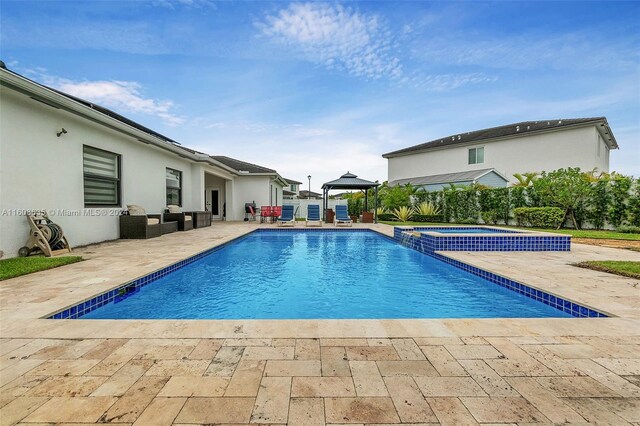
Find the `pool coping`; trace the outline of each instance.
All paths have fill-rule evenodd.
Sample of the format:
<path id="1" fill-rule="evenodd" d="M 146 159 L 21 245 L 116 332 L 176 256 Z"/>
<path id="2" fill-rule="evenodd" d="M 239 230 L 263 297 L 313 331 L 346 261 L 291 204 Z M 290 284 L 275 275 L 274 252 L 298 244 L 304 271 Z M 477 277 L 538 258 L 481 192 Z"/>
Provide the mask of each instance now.
<path id="1" fill-rule="evenodd" d="M 81 319 L 83 315 L 107 304 L 132 295 L 141 288 L 163 277 L 229 245 L 247 237 L 257 232 L 275 233 L 280 232 L 343 232 L 347 231 L 364 232 L 374 232 L 399 244 L 398 240 L 374 228 L 256 228 L 213 247 L 206 249 L 151 272 L 115 286 L 96 294 L 40 317 L 42 319 L 62 320 L 67 319 Z M 416 250 L 498 285 L 509 290 L 542 303 L 566 313 L 575 318 L 599 318 L 616 317 L 610 313 L 572 300 L 533 286 L 519 282 L 492 272 L 457 260 L 437 252 L 432 253 Z M 413 318 L 409 320 L 432 320 L 438 318 Z M 447 236 L 463 235 L 468 237 L 470 234 L 447 234 Z M 299 321 L 299 319 L 286 319 L 285 321 Z M 224 321 L 219 319 L 209 319 L 209 321 Z M 159 321 L 170 321 L 176 319 L 167 319 Z M 474 234 L 479 235 L 497 235 L 495 234 Z M 411 227 L 393 227 L 406 229 Z M 498 317 L 495 319 L 512 319 Z M 479 318 L 463 318 L 467 319 L 481 319 Z M 207 321 L 194 319 L 193 321 Z M 236 321 L 245 321 L 243 318 Z"/>

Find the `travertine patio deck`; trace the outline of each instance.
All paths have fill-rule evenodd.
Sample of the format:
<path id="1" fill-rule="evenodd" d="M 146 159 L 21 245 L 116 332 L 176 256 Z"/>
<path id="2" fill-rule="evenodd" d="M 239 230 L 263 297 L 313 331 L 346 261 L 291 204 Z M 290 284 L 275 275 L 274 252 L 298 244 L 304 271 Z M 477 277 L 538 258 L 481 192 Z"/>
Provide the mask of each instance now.
<path id="1" fill-rule="evenodd" d="M 502 424 L 559 423 L 640 424 L 640 281 L 567 266 L 573 262 L 590 259 L 640 259 L 636 252 L 574 244 L 572 253 L 446 253 L 456 258 L 615 315 L 606 319 L 524 319 L 227 321 L 47 320 L 38 318 L 252 230 L 261 225 L 250 223 L 216 223 L 213 227 L 168 235 L 147 241 L 117 241 L 78 250 L 88 261 L 0 283 L 0 424 L 64 424 L 97 423 L 149 425 L 176 424 L 382 424 L 405 423 L 430 424 Z M 376 230 L 391 235 L 391 226 L 373 225 Z"/>

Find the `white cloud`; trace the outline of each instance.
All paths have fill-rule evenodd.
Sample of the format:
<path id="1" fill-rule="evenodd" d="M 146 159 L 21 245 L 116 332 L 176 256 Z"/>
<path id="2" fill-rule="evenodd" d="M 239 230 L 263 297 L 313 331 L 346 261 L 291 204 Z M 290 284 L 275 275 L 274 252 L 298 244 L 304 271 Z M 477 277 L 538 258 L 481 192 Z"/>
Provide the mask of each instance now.
<path id="1" fill-rule="evenodd" d="M 89 81 L 75 81 L 48 75 L 44 69 L 39 68 L 25 71 L 25 74 L 33 76 L 47 85 L 66 93 L 111 109 L 122 114 L 131 113 L 148 115 L 158 117 L 166 124 L 170 126 L 176 126 L 185 123 L 185 118 L 174 113 L 173 110 L 175 106 L 172 101 L 147 98 L 142 92 L 143 88 L 140 83 L 129 81 L 107 80 Z"/>
<path id="2" fill-rule="evenodd" d="M 294 3 L 281 10 L 275 15 L 267 15 L 264 20 L 255 24 L 262 35 L 302 53 L 307 60 L 324 66 L 330 69 L 343 69 L 352 75 L 374 79 L 386 77 L 396 78 L 402 74 L 402 66 L 399 59 L 392 54 L 393 38 L 387 26 L 379 16 L 361 13 L 348 7 L 318 3 Z"/>

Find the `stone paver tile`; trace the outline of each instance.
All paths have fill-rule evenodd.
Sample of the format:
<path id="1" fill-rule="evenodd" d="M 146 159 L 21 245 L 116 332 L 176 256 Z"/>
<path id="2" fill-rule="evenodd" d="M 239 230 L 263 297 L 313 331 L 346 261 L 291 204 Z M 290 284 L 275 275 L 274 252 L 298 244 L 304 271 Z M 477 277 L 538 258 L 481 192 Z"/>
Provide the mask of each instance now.
<path id="1" fill-rule="evenodd" d="M 50 360 L 46 361 L 37 367 L 29 371 L 28 375 L 49 376 L 82 375 L 88 371 L 100 361 L 96 360 L 75 359 L 73 360 Z"/>
<path id="2" fill-rule="evenodd" d="M 564 398 L 563 401 L 574 409 L 578 413 L 590 423 L 606 425 L 622 426 L 631 424 L 620 416 L 618 412 L 614 412 L 602 402 L 602 398 Z"/>
<path id="3" fill-rule="evenodd" d="M 473 344 L 475 345 L 446 345 L 445 347 L 450 354 L 457 360 L 474 359 L 499 358 L 503 355 L 491 345 Z"/>
<path id="4" fill-rule="evenodd" d="M 488 344 L 487 340 L 480 336 L 462 336 L 464 337 L 460 337 L 460 338 L 465 345 L 483 345 Z M 447 346 L 446 343 L 445 346 Z"/>
<path id="5" fill-rule="evenodd" d="M 272 341 L 271 346 L 276 347 L 286 347 L 290 346 L 291 347 L 295 347 L 295 343 L 296 339 L 290 338 L 273 338 Z"/>
<path id="6" fill-rule="evenodd" d="M 0 356 L 4 355 L 17 349 L 24 346 L 32 341 L 32 339 L 21 339 L 18 338 L 14 339 L 3 339 L 0 342 Z"/>
<path id="7" fill-rule="evenodd" d="M 464 345 L 464 342 L 458 337 L 425 337 L 421 338 L 414 338 L 414 340 L 418 346 L 436 346 L 453 345 L 457 344 Z"/>
<path id="8" fill-rule="evenodd" d="M 259 347 L 267 347 L 272 346 L 272 339 L 268 338 L 229 338 L 224 340 L 223 346 L 240 347 L 250 347 L 254 346 Z"/>
<path id="9" fill-rule="evenodd" d="M 421 349 L 438 373 L 443 376 L 467 376 L 468 374 L 465 370 L 446 349 L 444 346 L 421 346 Z"/>
<path id="10" fill-rule="evenodd" d="M 368 396 L 389 396 L 384 382 L 375 361 L 350 361 L 350 366 L 357 396 L 361 397 Z"/>
<path id="11" fill-rule="evenodd" d="M 22 376 L 26 373 L 31 371 L 35 368 L 48 361 L 42 360 L 37 360 L 25 359 L 18 362 L 8 367 L 1 370 L 0 379 L 0 387 L 3 387 L 8 384 Z"/>
<path id="12" fill-rule="evenodd" d="M 405 423 L 416 422 L 437 422 L 437 419 L 414 380 L 410 377 L 405 377 L 399 376 L 397 377 L 386 377 L 384 380 L 400 418 Z"/>
<path id="13" fill-rule="evenodd" d="M 325 376 L 352 376 L 347 358 L 345 347 L 321 347 L 321 353 L 322 375 Z"/>
<path id="14" fill-rule="evenodd" d="M 48 401 L 49 397 L 26 397 L 22 396 L 17 398 L 0 408 L 0 425 L 4 426 L 12 425 L 16 423 L 27 416 Z"/>
<path id="15" fill-rule="evenodd" d="M 537 382 L 535 378 L 517 377 L 506 378 L 510 384 L 526 399 L 549 419 L 555 423 L 577 423 L 586 422 L 583 418 L 560 399 L 544 388 Z"/>
<path id="16" fill-rule="evenodd" d="M 524 376 L 528 377 L 543 376 L 553 376 L 556 374 L 541 363 L 535 360 L 530 361 L 518 359 L 486 359 L 485 362 L 502 377 L 513 376 Z"/>
<path id="17" fill-rule="evenodd" d="M 130 339 L 107 339 L 96 346 L 87 352 L 82 355 L 81 358 L 86 359 L 95 359 L 102 360 L 127 343 Z"/>
<path id="18" fill-rule="evenodd" d="M 252 346 L 245 348 L 242 358 L 248 360 L 268 360 L 287 359 L 292 360 L 294 356 L 294 347 L 256 347 Z"/>
<path id="19" fill-rule="evenodd" d="M 154 364 L 153 360 L 147 360 L 135 359 L 130 361 L 113 375 L 107 379 L 104 383 L 93 392 L 90 396 L 121 396 Z"/>
<path id="20" fill-rule="evenodd" d="M 296 339 L 294 359 L 299 360 L 320 360 L 320 348 L 319 339 Z"/>
<path id="21" fill-rule="evenodd" d="M 602 351 L 590 345 L 582 343 L 576 344 L 564 344 L 544 345 L 542 346 L 562 358 L 594 358 L 601 355 Z"/>
<path id="22" fill-rule="evenodd" d="M 202 376 L 205 372 L 211 362 L 208 360 L 201 360 L 179 359 L 177 360 L 158 360 L 145 372 L 145 376 Z"/>
<path id="23" fill-rule="evenodd" d="M 599 398 L 598 401 L 605 409 L 623 418 L 629 422 L 636 423 L 640 423 L 640 398 Z"/>
<path id="24" fill-rule="evenodd" d="M 26 418 L 24 422 L 97 422 L 106 410 L 116 402 L 117 398 L 113 397 L 54 397 L 37 409 Z"/>
<path id="25" fill-rule="evenodd" d="M 250 397 L 254 397 L 257 395 L 258 391 L 265 367 L 267 361 L 247 360 L 244 359 L 239 362 L 226 390 L 224 396 Z"/>
<path id="26" fill-rule="evenodd" d="M 142 413 L 135 422 L 133 426 L 168 426 L 172 425 L 174 420 L 182 408 L 186 401 L 186 398 L 164 398 L 158 397 L 153 400 Z"/>
<path id="27" fill-rule="evenodd" d="M 505 423 L 509 422 L 522 423 L 526 422 L 535 423 L 545 423 L 549 420 L 524 398 L 512 397 L 461 397 L 460 399 L 475 418 L 481 423 L 487 423 L 491 422 L 498 423 Z"/>
<path id="28" fill-rule="evenodd" d="M 450 397 L 471 396 L 485 396 L 486 394 L 480 386 L 470 377 L 415 377 L 415 380 L 425 397 Z"/>
<path id="29" fill-rule="evenodd" d="M 266 376 L 321 376 L 321 364 L 320 360 L 268 360 L 264 374 Z"/>
<path id="30" fill-rule="evenodd" d="M 438 373 L 429 361 L 377 361 L 378 368 L 382 376 L 438 376 Z"/>
<path id="31" fill-rule="evenodd" d="M 226 377 L 204 376 L 206 377 L 193 377 L 175 376 L 170 378 L 166 384 L 158 394 L 158 397 L 219 397 L 223 396 L 230 379 Z"/>
<path id="32" fill-rule="evenodd" d="M 221 348 L 224 341 L 223 339 L 202 339 L 188 356 L 189 359 L 207 359 L 211 360 L 215 357 L 219 349 Z"/>
<path id="33" fill-rule="evenodd" d="M 47 359 L 70 360 L 79 358 L 105 341 L 104 339 L 85 339 L 83 340 L 70 340 L 68 344 L 63 345 L 49 346 L 44 348 L 30 356 L 31 359 Z"/>
<path id="34" fill-rule="evenodd" d="M 622 377 L 629 382 L 635 385 L 636 386 L 640 386 L 640 376 L 619 376 Z"/>
<path id="35" fill-rule="evenodd" d="M 363 338 L 320 338 L 320 346 L 337 346 L 341 347 L 354 346 L 368 346 L 367 339 Z"/>
<path id="36" fill-rule="evenodd" d="M 599 364 L 608 369 L 614 373 L 620 375 L 640 375 L 640 359 L 622 358 L 595 358 L 592 360 Z"/>
<path id="37" fill-rule="evenodd" d="M 619 395 L 590 377 L 578 376 L 572 377 L 536 377 L 538 383 L 552 394 L 558 397 L 618 397 Z"/>
<path id="38" fill-rule="evenodd" d="M 225 397 L 221 398 L 189 398 L 175 420 L 176 423 L 197 424 L 248 424 L 250 420 L 254 405 L 255 398 L 248 398 Z"/>
<path id="39" fill-rule="evenodd" d="M 291 377 L 265 377 L 262 379 L 251 418 L 251 423 L 287 423 L 291 389 Z"/>
<path id="40" fill-rule="evenodd" d="M 79 396 L 88 396 L 102 384 L 107 378 L 103 376 L 53 376 L 31 389 L 24 396 L 28 396 L 68 397 Z"/>
<path id="41" fill-rule="evenodd" d="M 227 377 L 231 377 L 235 371 L 236 367 L 242 356 L 244 348 L 240 347 L 221 347 L 211 362 L 205 374 L 206 375 L 220 376 Z"/>
<path id="42" fill-rule="evenodd" d="M 355 387 L 351 377 L 293 377 L 291 393 L 293 397 L 343 397 L 356 396 Z"/>
<path id="43" fill-rule="evenodd" d="M 145 348 L 138 353 L 135 358 L 144 359 L 153 359 L 162 360 L 164 359 L 173 360 L 185 358 L 195 349 L 195 345 L 164 345 L 162 346 L 150 346 Z"/>
<path id="44" fill-rule="evenodd" d="M 392 344 L 401 360 L 424 360 L 426 359 L 423 353 L 413 339 L 407 338 L 402 339 L 391 339 Z"/>
<path id="45" fill-rule="evenodd" d="M 130 340 L 129 343 L 123 345 L 115 350 L 91 369 L 87 374 L 94 376 L 110 376 L 114 374 L 131 360 L 140 350 L 140 348 L 130 343 Z"/>
<path id="46" fill-rule="evenodd" d="M 501 377 L 482 360 L 460 360 L 459 362 L 471 376 L 482 388 L 489 396 L 516 397 L 520 395 Z"/>
<path id="47" fill-rule="evenodd" d="M 448 397 L 443 397 L 439 398 L 428 398 L 426 399 L 441 425 L 448 426 L 470 426 L 479 425 L 475 419 L 460 400 L 458 398 Z"/>
<path id="48" fill-rule="evenodd" d="M 602 366 L 589 359 L 578 359 L 570 361 L 572 364 L 586 374 L 600 383 L 622 396 L 629 397 L 640 397 L 640 381 L 636 384 L 634 384 L 624 378 L 619 376 Z"/>
<path id="49" fill-rule="evenodd" d="M 377 338 L 375 339 L 367 339 L 367 342 L 369 346 L 392 346 L 391 339 L 389 338 Z"/>
<path id="50" fill-rule="evenodd" d="M 43 376 L 29 376 L 23 375 L 9 383 L 0 389 L 0 409 L 18 397 L 22 396 L 32 388 L 38 385 L 49 377 Z"/>
<path id="51" fill-rule="evenodd" d="M 325 426 L 325 419 L 324 402 L 322 398 L 291 398 L 289 408 L 288 426 Z"/>
<path id="52" fill-rule="evenodd" d="M 638 353 L 640 353 L 640 343 L 636 344 L 630 341 L 626 342 L 623 344 L 618 344 L 621 342 L 613 342 L 609 339 L 598 336 L 580 336 L 579 339 L 583 342 L 600 349 L 602 353 L 607 354 L 608 357 L 617 358 L 638 358 Z"/>
<path id="53" fill-rule="evenodd" d="M 327 423 L 401 423 L 397 414 L 391 398 L 386 397 L 364 397 L 360 398 L 325 398 L 325 411 Z"/>
<path id="54" fill-rule="evenodd" d="M 560 376 L 577 376 L 584 375 L 581 371 L 574 366 L 573 363 L 556 355 L 543 345 L 523 345 L 522 348 L 532 357 Z"/>
<path id="55" fill-rule="evenodd" d="M 163 387 L 169 379 L 168 377 L 151 377 L 143 376 L 109 409 L 101 419 L 101 422 L 134 422 Z"/>
<path id="56" fill-rule="evenodd" d="M 377 347 L 363 346 L 352 346 L 350 347 L 346 347 L 347 356 L 348 360 L 363 361 L 371 361 L 394 360 L 401 360 L 393 346 L 381 346 Z"/>

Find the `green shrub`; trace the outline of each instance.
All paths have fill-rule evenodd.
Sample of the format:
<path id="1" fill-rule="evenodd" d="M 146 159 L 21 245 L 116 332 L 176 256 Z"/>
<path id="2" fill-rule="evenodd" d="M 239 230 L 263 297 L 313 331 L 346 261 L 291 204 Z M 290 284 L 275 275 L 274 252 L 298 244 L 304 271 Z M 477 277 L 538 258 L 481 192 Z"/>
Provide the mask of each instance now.
<path id="1" fill-rule="evenodd" d="M 406 222 L 410 220 L 413 215 L 413 209 L 410 208 L 406 206 L 401 206 L 393 211 L 393 215 L 397 218 L 396 219 L 402 222 Z"/>
<path id="2" fill-rule="evenodd" d="M 640 234 L 640 226 L 620 226 L 615 230 L 618 232 L 623 233 L 636 234 Z"/>
<path id="3" fill-rule="evenodd" d="M 629 223 L 633 226 L 640 227 L 640 178 L 635 180 L 633 192 L 628 201 L 629 211 L 629 219 L 628 217 Z"/>
<path id="4" fill-rule="evenodd" d="M 557 228 L 562 222 L 565 216 L 564 212 L 561 208 L 555 207 L 522 207 L 514 209 L 514 215 L 518 224 L 518 225 L 545 228 Z"/>
<path id="5" fill-rule="evenodd" d="M 485 224 L 490 224 L 497 225 L 498 223 L 499 218 L 499 214 L 497 210 L 493 209 L 492 210 L 484 211 L 481 214 L 482 219 Z"/>
<path id="6" fill-rule="evenodd" d="M 620 175 L 616 175 L 611 178 L 611 197 L 610 206 L 608 214 L 610 223 L 615 227 L 622 225 L 627 220 L 627 202 L 632 182 L 631 177 Z"/>
<path id="7" fill-rule="evenodd" d="M 444 216 L 439 214 L 433 215 L 427 215 L 415 214 L 412 216 L 412 220 L 416 222 L 437 222 L 439 223 L 444 222 Z"/>
<path id="8" fill-rule="evenodd" d="M 378 214 L 378 220 L 381 221 L 397 221 L 397 219 L 393 214 L 389 213 L 385 213 L 381 214 Z"/>
<path id="9" fill-rule="evenodd" d="M 608 207 L 610 202 L 610 194 L 609 181 L 606 177 L 601 177 L 591 185 L 588 201 L 589 209 L 587 215 L 588 218 L 593 227 L 598 230 L 603 228 L 607 220 Z"/>

